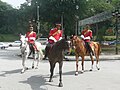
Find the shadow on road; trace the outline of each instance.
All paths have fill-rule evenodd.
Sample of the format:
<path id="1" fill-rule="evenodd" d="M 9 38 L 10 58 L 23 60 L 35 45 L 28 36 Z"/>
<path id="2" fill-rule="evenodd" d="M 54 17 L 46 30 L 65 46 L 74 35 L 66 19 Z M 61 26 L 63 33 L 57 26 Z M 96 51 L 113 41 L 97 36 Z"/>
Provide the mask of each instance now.
<path id="1" fill-rule="evenodd" d="M 46 77 L 37 75 L 36 76 L 32 76 L 25 81 L 20 81 L 19 83 L 29 84 L 30 85 L 32 90 L 48 90 L 47 86 L 46 85 L 54 86 L 58 87 L 58 85 L 49 84 L 52 82 L 45 81 L 47 80 L 45 79 L 49 77 L 44 76 Z"/>
<path id="2" fill-rule="evenodd" d="M 0 76 L 3 76 L 4 77 L 8 74 L 14 74 L 22 72 L 21 71 L 21 69 L 17 69 L 15 70 L 7 71 L 3 71 L 2 70 L 3 74 L 0 74 Z"/>

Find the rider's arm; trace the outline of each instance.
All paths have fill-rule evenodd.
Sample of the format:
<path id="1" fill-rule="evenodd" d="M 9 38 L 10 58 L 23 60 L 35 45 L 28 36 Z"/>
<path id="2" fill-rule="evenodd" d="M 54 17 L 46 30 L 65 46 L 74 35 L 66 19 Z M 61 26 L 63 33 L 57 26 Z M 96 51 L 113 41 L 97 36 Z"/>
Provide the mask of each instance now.
<path id="1" fill-rule="evenodd" d="M 85 39 L 89 39 L 89 41 L 92 37 L 92 31 L 90 29 L 89 34 L 90 35 L 84 38 Z"/>
<path id="2" fill-rule="evenodd" d="M 90 37 L 92 40 L 92 31 L 90 31 Z"/>
<path id="3" fill-rule="evenodd" d="M 83 39 L 84 39 L 84 35 L 79 36 Z"/>
<path id="4" fill-rule="evenodd" d="M 61 30 L 59 30 L 60 36 L 59 40 L 63 39 L 62 38 L 63 31 Z"/>
<path id="5" fill-rule="evenodd" d="M 36 39 L 36 33 L 34 32 L 32 36 L 28 39 L 33 40 L 35 41 Z"/>
<path id="6" fill-rule="evenodd" d="M 28 31 L 25 37 L 26 41 L 28 41 L 28 36 L 29 34 Z"/>
<path id="7" fill-rule="evenodd" d="M 85 36 L 84 38 L 84 29 L 81 33 L 81 36 L 80 36 L 84 41 Z"/>

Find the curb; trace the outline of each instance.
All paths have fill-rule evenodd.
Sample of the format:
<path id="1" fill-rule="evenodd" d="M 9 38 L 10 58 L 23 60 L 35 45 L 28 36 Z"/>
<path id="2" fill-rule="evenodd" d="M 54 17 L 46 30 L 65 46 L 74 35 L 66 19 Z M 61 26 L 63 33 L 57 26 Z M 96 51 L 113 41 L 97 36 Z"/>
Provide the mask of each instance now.
<path id="1" fill-rule="evenodd" d="M 103 60 L 101 61 L 110 60 L 120 60 L 120 55 L 100 55 L 100 61 Z M 71 61 L 71 60 L 74 61 L 75 60 L 75 56 L 64 56 L 70 60 L 66 60 L 67 61 Z M 91 61 L 90 56 L 85 56 L 85 61 Z M 81 60 L 81 57 L 79 57 L 79 60 Z M 95 56 L 93 57 L 94 59 L 95 61 Z"/>

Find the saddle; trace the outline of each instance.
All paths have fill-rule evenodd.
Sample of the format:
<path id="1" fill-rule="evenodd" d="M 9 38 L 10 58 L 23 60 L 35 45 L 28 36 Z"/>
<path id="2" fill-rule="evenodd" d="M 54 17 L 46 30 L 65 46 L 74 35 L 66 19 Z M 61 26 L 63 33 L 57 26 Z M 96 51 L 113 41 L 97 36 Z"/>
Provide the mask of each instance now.
<path id="1" fill-rule="evenodd" d="M 55 43 L 50 44 L 52 43 L 48 43 L 47 46 L 47 50 L 49 53 Z"/>
<path id="2" fill-rule="evenodd" d="M 35 44 L 31 44 L 30 47 L 33 47 L 35 51 L 39 51 L 36 46 Z"/>
<path id="3" fill-rule="evenodd" d="M 90 43 L 89 41 L 89 45 L 88 47 L 84 41 L 84 46 L 86 49 L 86 53 L 90 53 L 89 52 L 91 53 L 91 51 L 93 56 L 94 54 L 93 50 L 94 52 L 94 42 L 92 40 Z"/>

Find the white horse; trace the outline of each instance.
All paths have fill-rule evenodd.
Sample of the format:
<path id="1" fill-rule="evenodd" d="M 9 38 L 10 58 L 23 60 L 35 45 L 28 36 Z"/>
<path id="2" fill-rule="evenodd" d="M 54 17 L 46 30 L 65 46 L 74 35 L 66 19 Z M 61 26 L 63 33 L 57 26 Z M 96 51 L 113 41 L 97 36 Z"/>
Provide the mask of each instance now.
<path id="1" fill-rule="evenodd" d="M 25 65 L 25 62 L 28 57 L 31 50 L 30 50 L 29 46 L 25 37 L 25 35 L 20 35 L 21 47 L 20 45 L 22 57 L 22 64 L 23 68 L 21 72 L 22 73 L 26 72 L 24 71 L 28 69 Z M 35 42 L 35 44 L 37 47 L 38 51 L 35 50 L 35 55 L 33 55 L 34 59 L 32 64 L 32 68 L 34 68 L 34 63 L 36 59 L 37 63 L 35 69 L 37 69 L 38 68 L 39 60 L 42 60 L 43 58 L 43 53 L 41 49 L 41 44 L 39 42 Z"/>

